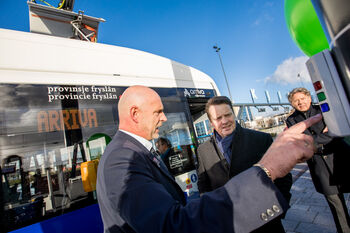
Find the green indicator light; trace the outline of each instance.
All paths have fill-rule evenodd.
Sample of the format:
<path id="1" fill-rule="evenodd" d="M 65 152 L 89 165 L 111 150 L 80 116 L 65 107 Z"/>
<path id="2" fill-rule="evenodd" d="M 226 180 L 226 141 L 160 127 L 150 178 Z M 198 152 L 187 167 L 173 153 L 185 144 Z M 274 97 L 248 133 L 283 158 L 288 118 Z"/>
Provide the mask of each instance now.
<path id="1" fill-rule="evenodd" d="M 321 92 L 317 94 L 317 99 L 318 97 L 319 102 L 326 100 L 326 97 L 324 92 Z"/>

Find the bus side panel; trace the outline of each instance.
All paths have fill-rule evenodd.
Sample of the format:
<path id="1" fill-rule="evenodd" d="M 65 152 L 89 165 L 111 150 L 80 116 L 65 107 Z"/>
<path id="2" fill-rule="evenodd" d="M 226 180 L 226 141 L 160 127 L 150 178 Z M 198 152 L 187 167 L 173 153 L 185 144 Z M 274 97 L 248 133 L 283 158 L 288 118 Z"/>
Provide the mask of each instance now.
<path id="1" fill-rule="evenodd" d="M 95 204 L 90 206 L 73 211 L 66 214 L 55 217 L 32 225 L 13 231 L 13 233 L 45 233 L 49 232 L 51 233 L 74 232 L 92 232 L 96 233 L 103 232 L 103 225 L 99 209 L 98 204 Z"/>

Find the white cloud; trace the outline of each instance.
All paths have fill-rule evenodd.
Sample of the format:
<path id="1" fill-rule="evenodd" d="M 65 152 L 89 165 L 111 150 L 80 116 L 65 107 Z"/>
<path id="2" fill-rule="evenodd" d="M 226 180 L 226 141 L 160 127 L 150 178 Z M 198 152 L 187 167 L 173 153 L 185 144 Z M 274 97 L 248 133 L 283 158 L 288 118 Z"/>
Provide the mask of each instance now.
<path id="1" fill-rule="evenodd" d="M 256 19 L 253 24 L 255 26 L 259 26 L 261 22 L 261 19 Z"/>
<path id="2" fill-rule="evenodd" d="M 279 65 L 278 64 L 277 68 L 271 76 L 267 77 L 264 79 L 265 83 L 276 83 L 285 85 L 289 84 L 293 84 L 301 81 L 304 82 L 311 82 L 311 80 L 305 64 L 309 57 L 305 56 L 301 56 L 299 57 L 293 58 L 289 58 L 285 60 Z"/>
<path id="3" fill-rule="evenodd" d="M 271 11 L 274 7 L 274 2 L 268 1 L 264 3 L 263 3 L 259 1 L 254 3 L 254 7 L 252 7 L 261 13 L 257 14 L 257 16 L 258 16 L 252 24 L 252 26 L 260 26 L 261 24 L 270 23 L 274 21 L 274 19 L 273 15 Z"/>
<path id="4" fill-rule="evenodd" d="M 253 26 L 258 26 L 264 23 L 270 23 L 274 21 L 273 15 L 272 17 L 270 14 L 266 13 L 264 13 L 264 14 L 260 16 L 253 22 Z"/>

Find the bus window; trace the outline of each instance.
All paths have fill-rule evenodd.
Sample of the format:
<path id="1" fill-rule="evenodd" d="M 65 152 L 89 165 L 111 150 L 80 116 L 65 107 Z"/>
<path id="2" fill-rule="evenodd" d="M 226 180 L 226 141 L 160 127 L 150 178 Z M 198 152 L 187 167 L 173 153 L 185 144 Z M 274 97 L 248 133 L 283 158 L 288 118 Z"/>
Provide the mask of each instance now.
<path id="1" fill-rule="evenodd" d="M 208 140 L 212 134 L 213 130 L 211 126 L 207 115 L 205 112 L 205 105 L 208 99 L 200 98 L 202 99 L 189 99 L 188 101 L 191 114 L 194 126 L 197 139 L 199 144 L 201 144 Z"/>
<path id="2" fill-rule="evenodd" d="M 99 159 L 110 140 L 117 130 L 117 98 L 125 88 L 90 87 L 12 84 L 0 84 L 2 100 L 0 104 L 0 158 L 2 169 L 1 209 L 3 210 L 3 223 L 5 231 L 12 230 L 92 204 L 97 202 L 95 191 L 85 192 L 82 181 L 81 164 L 86 161 Z M 108 91 L 113 92 L 113 95 L 108 95 Z M 83 97 L 82 91 L 86 91 Z"/>
<path id="3" fill-rule="evenodd" d="M 118 129 L 118 100 L 126 87 L 98 86 L 31 85 L 27 84 L 0 84 L 0 91 L 2 99 L 0 103 L 0 158 L 2 166 L 2 183 L 1 196 L 5 227 L 6 231 L 12 230 L 67 213 L 97 203 L 95 189 L 96 174 L 87 174 L 91 172 L 96 172 L 96 166 L 106 147 Z M 188 100 L 183 94 L 187 92 L 180 88 L 154 88 L 159 94 L 163 102 L 165 113 L 168 119 L 160 129 L 160 135 L 169 139 L 175 152 L 171 159 L 171 172 L 180 186 L 189 196 L 198 193 L 197 182 L 195 149 L 197 144 L 193 120 L 193 112 Z M 190 89 L 188 93 L 200 94 L 206 90 L 197 92 Z M 211 96 L 213 91 L 208 90 Z"/>

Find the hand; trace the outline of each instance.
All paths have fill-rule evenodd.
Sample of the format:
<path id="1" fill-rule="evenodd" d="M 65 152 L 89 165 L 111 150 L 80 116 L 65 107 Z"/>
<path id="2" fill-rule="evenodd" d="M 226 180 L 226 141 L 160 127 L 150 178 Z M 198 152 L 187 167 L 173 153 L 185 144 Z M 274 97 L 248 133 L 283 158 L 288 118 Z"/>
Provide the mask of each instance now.
<path id="1" fill-rule="evenodd" d="M 284 177 L 297 163 L 304 162 L 313 156 L 315 148 L 314 147 L 313 138 L 310 136 L 302 133 L 308 128 L 322 119 L 321 113 L 314 116 L 304 121 L 294 125 L 281 133 L 278 136 L 269 148 L 259 163 L 270 171 L 272 180 L 277 178 Z"/>
<path id="2" fill-rule="evenodd" d="M 323 131 L 323 133 L 327 133 L 328 131 L 328 127 L 326 126 Z"/>

